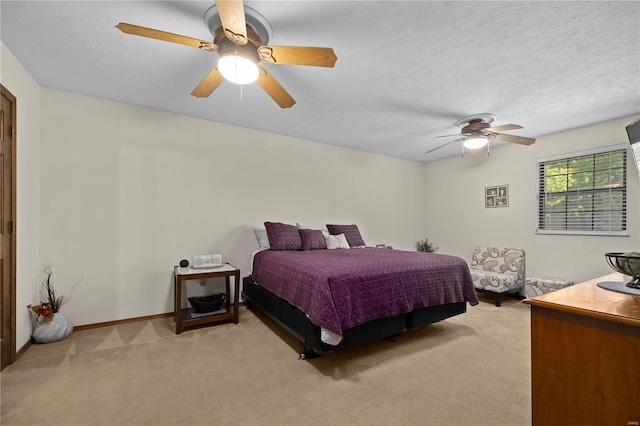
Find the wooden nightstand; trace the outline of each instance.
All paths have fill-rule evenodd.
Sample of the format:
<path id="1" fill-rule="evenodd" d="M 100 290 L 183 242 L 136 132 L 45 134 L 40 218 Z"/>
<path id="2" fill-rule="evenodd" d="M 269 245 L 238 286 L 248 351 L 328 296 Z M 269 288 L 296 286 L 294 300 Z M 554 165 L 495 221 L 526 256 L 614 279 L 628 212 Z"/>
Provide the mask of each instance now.
<path id="1" fill-rule="evenodd" d="M 176 334 L 180 334 L 184 328 L 217 323 L 231 322 L 238 323 L 239 314 L 240 270 L 229 264 L 223 264 L 222 266 L 211 269 L 196 269 L 188 267 L 184 268 L 177 266 L 174 267 L 174 320 L 176 324 Z M 182 286 L 183 282 L 192 280 L 214 278 L 218 278 L 224 276 L 226 283 L 226 300 L 224 305 L 226 312 L 222 313 L 193 317 L 192 314 L 196 312 L 191 308 L 181 308 L 182 294 Z M 230 279 L 233 275 L 234 279 L 234 300 L 231 305 Z"/>

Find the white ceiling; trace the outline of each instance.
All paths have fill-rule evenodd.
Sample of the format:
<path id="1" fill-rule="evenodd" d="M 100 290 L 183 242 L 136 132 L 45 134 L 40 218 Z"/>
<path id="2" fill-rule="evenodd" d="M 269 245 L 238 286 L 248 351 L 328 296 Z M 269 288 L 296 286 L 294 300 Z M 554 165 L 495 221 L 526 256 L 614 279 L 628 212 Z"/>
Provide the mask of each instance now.
<path id="1" fill-rule="evenodd" d="M 415 1 L 248 1 L 244 2 L 261 13 L 273 27 L 272 45 L 333 47 L 338 58 L 335 68 L 282 65 L 264 65 L 298 102 L 290 109 L 280 109 L 257 84 L 241 87 L 225 81 L 209 98 L 197 99 L 189 94 L 214 66 L 219 55 L 189 47 L 125 34 L 114 27 L 122 21 L 205 40 L 211 39 L 202 17 L 214 1 L 0 1 L 1 40 L 40 86 L 174 112 L 239 126 L 423 162 L 460 154 L 459 142 L 425 156 L 425 151 L 448 141 L 434 136 L 459 132 L 454 122 L 463 117 L 487 112 L 496 115 L 495 125 L 517 123 L 525 128 L 507 133 L 533 137 L 640 112 L 640 1 L 595 2 Z"/>

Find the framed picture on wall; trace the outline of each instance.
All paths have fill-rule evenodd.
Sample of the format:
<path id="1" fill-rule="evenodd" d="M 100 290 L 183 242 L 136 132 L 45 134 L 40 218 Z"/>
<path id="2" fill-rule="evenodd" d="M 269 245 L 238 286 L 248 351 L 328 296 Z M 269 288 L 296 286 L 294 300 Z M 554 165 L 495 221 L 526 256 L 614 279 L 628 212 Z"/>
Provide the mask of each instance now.
<path id="1" fill-rule="evenodd" d="M 504 207 L 509 207 L 509 189 L 508 185 L 498 185 L 494 186 L 485 187 L 485 192 L 484 196 L 485 200 L 485 208 Z"/>
<path id="2" fill-rule="evenodd" d="M 507 207 L 508 205 L 508 197 L 497 197 L 496 200 L 496 207 Z"/>

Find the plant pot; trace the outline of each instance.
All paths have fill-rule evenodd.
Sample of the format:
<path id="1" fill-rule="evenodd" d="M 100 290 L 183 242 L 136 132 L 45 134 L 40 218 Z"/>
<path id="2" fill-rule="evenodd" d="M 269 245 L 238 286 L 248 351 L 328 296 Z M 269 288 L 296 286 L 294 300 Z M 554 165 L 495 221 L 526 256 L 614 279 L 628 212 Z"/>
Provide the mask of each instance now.
<path id="1" fill-rule="evenodd" d="M 62 339 L 68 337 L 73 329 L 73 326 L 70 321 L 59 312 L 55 313 L 51 321 L 40 321 L 36 326 L 32 334 L 33 339 L 38 343 L 48 343 L 57 341 Z"/>

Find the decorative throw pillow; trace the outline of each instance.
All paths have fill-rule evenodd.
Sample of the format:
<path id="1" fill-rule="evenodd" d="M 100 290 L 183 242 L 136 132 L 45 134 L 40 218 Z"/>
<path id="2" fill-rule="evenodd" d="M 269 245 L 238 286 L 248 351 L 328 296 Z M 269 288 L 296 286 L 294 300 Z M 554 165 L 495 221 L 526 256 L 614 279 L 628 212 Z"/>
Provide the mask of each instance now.
<path id="1" fill-rule="evenodd" d="M 296 227 L 300 230 L 305 229 L 320 230 L 325 238 L 328 234 L 329 236 L 329 232 L 326 228 L 322 228 L 314 226 L 297 223 L 296 222 Z"/>
<path id="2" fill-rule="evenodd" d="M 301 237 L 302 243 L 302 250 L 306 251 L 311 250 L 326 249 L 327 247 L 325 239 L 321 230 L 313 229 L 298 229 L 299 233 Z"/>
<path id="3" fill-rule="evenodd" d="M 268 249 L 270 248 L 269 241 L 266 229 L 256 228 L 254 228 L 254 232 L 259 244 L 260 248 L 263 249 Z"/>
<path id="4" fill-rule="evenodd" d="M 326 225 L 328 230 L 331 235 L 344 234 L 348 243 L 351 248 L 358 248 L 365 247 L 366 245 L 360 233 L 358 228 L 356 224 L 348 225 L 330 225 Z"/>
<path id="5" fill-rule="evenodd" d="M 273 250 L 302 250 L 302 241 L 298 230 L 294 225 L 290 225 L 277 222 L 264 222 L 269 241 L 270 247 Z"/>
<path id="6" fill-rule="evenodd" d="M 337 235 L 329 235 L 325 236 L 325 238 L 327 249 L 351 249 L 344 234 L 339 234 Z"/>

